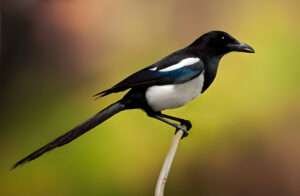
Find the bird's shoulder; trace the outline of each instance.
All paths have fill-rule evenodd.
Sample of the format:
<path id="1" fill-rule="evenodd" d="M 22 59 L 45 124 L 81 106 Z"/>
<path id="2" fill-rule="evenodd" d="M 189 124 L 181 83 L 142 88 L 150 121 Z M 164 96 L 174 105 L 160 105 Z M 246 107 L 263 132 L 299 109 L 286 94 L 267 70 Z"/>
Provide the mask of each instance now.
<path id="1" fill-rule="evenodd" d="M 147 69 L 154 70 L 156 69 L 158 71 L 175 65 L 183 61 L 186 63 L 189 64 L 193 64 L 198 62 L 201 64 L 203 64 L 203 62 L 199 56 L 194 52 L 191 50 L 186 49 L 188 48 L 185 48 L 178 50 L 164 57 L 158 61 L 154 63 L 143 69 L 144 70 L 149 70 Z"/>

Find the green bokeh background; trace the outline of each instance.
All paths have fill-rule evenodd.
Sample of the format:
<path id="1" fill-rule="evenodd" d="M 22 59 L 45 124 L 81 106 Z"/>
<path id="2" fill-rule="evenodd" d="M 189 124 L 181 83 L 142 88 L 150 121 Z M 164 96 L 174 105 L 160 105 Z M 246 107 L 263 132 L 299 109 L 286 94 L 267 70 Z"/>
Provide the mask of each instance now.
<path id="1" fill-rule="evenodd" d="M 242 195 L 257 196 L 264 195 L 287 196 L 300 195 L 300 152 L 299 148 L 300 134 L 300 89 L 300 65 L 299 60 L 300 50 L 299 1 L 239 1 L 235 0 L 227 1 L 122 1 L 94 0 L 54 1 L 31 1 L 21 4 L 16 1 L 8 1 L 4 4 L 2 26 L 5 33 L 15 23 L 5 23 L 7 18 L 17 22 L 26 15 L 26 23 L 12 32 L 26 31 L 26 41 L 22 42 L 24 34 L 19 34 L 14 43 L 14 34 L 3 36 L 3 48 L 10 48 L 10 59 L 2 62 L 1 112 L 0 151 L 1 155 L 0 170 L 0 196 L 23 196 L 142 195 L 153 195 L 156 179 L 174 131 L 167 126 L 149 118 L 140 111 L 129 111 L 123 112 L 73 142 L 13 171 L 8 171 L 12 164 L 25 155 L 58 136 L 122 96 L 118 94 L 94 101 L 91 95 L 111 86 L 131 73 L 186 45 L 203 33 L 216 29 L 225 30 L 240 40 L 248 43 L 256 49 L 255 55 L 232 53 L 223 58 L 215 82 L 204 95 L 182 108 L 166 112 L 193 121 L 193 128 L 189 137 L 183 140 L 174 162 L 166 189 L 166 195 L 225 196 Z"/>

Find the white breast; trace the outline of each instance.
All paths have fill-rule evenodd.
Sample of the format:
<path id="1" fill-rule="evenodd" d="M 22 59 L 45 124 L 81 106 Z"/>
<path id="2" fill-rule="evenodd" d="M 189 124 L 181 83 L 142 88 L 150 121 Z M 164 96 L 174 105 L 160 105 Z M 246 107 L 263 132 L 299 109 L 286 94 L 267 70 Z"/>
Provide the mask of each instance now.
<path id="1" fill-rule="evenodd" d="M 153 86 L 148 88 L 146 91 L 146 99 L 150 107 L 155 111 L 160 111 L 166 109 L 176 108 L 182 106 L 196 97 L 201 94 L 204 82 L 204 72 L 197 77 L 190 81 L 181 84 Z"/>

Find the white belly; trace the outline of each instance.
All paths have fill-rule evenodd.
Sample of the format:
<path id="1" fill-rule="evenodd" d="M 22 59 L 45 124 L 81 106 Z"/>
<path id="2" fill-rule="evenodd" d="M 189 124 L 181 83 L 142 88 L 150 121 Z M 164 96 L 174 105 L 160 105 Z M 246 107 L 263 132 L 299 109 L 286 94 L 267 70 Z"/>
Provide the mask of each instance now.
<path id="1" fill-rule="evenodd" d="M 146 99 L 150 107 L 155 111 L 160 111 L 165 109 L 176 108 L 182 106 L 196 97 L 201 94 L 204 82 L 204 74 L 202 73 L 197 77 L 192 80 L 185 83 L 180 84 L 168 85 L 153 86 L 148 88 L 146 91 Z"/>

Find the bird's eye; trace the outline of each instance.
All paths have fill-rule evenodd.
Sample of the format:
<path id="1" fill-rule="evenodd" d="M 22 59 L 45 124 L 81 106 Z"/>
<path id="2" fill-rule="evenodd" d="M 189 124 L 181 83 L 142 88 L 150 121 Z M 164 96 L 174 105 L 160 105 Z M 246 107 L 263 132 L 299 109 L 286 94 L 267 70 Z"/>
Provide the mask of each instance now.
<path id="1" fill-rule="evenodd" d="M 225 36 L 223 36 L 222 35 L 221 40 L 225 40 Z"/>

